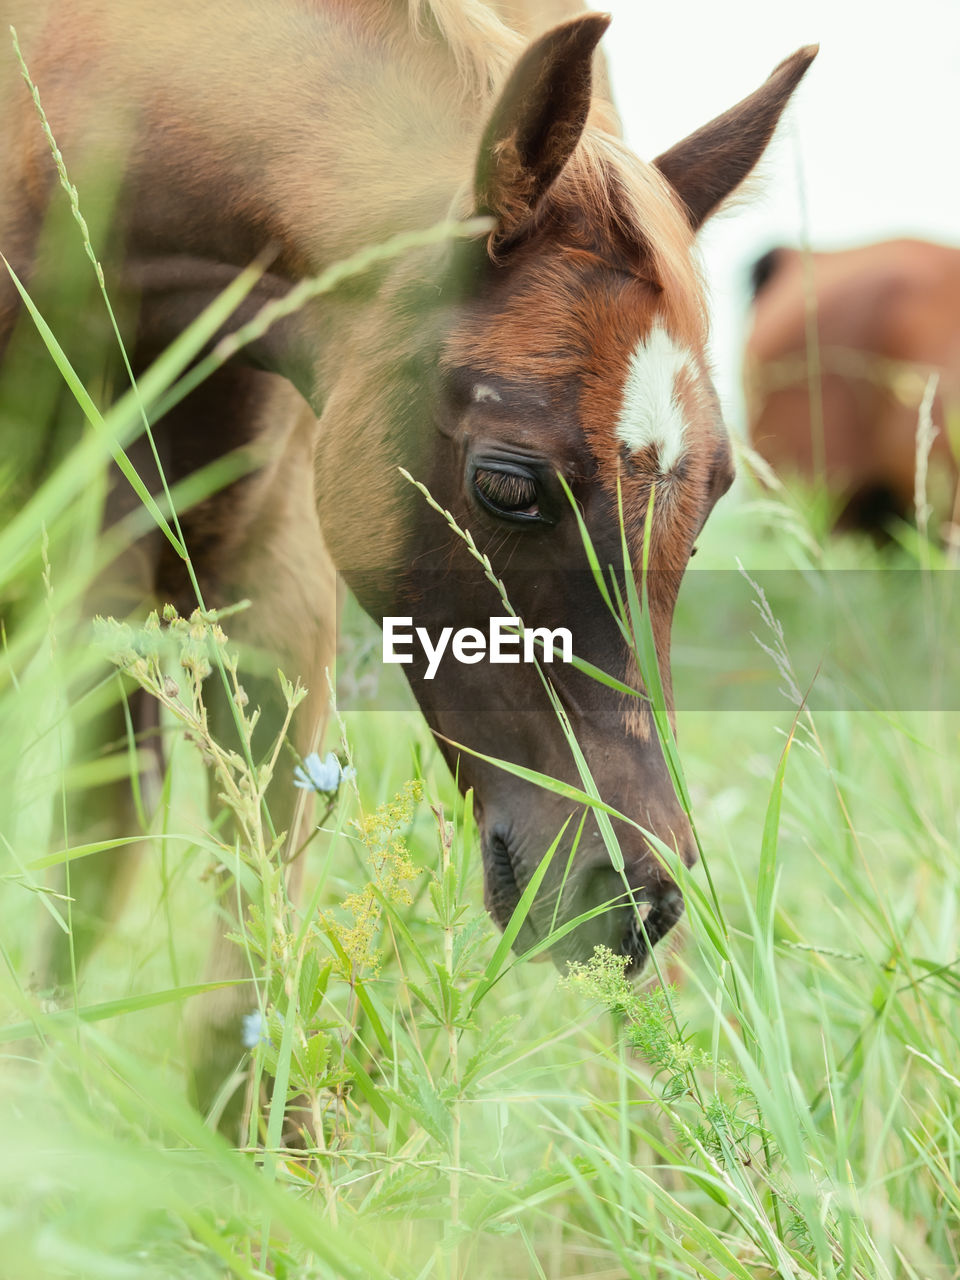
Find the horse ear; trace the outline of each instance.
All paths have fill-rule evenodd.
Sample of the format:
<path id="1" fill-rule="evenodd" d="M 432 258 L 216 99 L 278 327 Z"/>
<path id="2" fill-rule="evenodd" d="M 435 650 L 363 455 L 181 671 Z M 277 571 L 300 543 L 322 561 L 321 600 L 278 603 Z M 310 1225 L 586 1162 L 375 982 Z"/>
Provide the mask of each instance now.
<path id="1" fill-rule="evenodd" d="M 567 22 L 544 34 L 526 50 L 511 74 L 484 133 L 475 172 L 475 193 L 478 212 L 495 216 L 497 223 L 492 242 L 503 244 L 530 222 L 537 206 L 572 154 L 585 127 L 591 102 L 592 54 L 610 21 L 609 14 L 590 13 Z"/>
<path id="2" fill-rule="evenodd" d="M 781 63 L 763 85 L 751 95 L 673 147 L 654 161 L 655 167 L 666 177 L 685 205 L 691 226 L 696 230 L 751 172 L 766 148 L 787 102 L 817 53 L 819 45 L 803 47 Z"/>

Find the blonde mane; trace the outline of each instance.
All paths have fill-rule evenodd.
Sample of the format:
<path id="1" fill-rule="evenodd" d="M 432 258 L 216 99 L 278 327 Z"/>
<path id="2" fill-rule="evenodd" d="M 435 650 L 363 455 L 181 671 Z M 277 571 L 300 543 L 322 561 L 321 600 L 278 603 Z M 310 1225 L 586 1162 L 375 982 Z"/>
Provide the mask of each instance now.
<path id="1" fill-rule="evenodd" d="M 676 194 L 657 169 L 634 154 L 619 137 L 593 124 L 593 117 L 555 188 L 554 198 L 588 212 L 595 225 L 608 227 L 610 235 L 624 241 L 638 243 L 642 251 L 637 260 L 637 273 L 651 276 L 662 289 L 662 306 L 691 343 L 698 344 L 706 340 L 707 322 L 706 300 L 693 231 Z"/>
<path id="2" fill-rule="evenodd" d="M 626 239 L 642 239 L 645 267 L 661 285 L 668 310 L 676 299 L 686 301 L 686 315 L 677 318 L 688 333 L 695 329 L 698 338 L 706 325 L 702 283 L 692 253 L 694 239 L 687 220 L 667 182 L 654 167 L 638 158 L 622 143 L 617 113 L 604 96 L 595 96 L 587 129 L 550 198 L 550 203 L 574 206 L 596 226 L 608 225 Z M 406 0 L 410 28 L 419 39 L 440 39 L 449 49 L 465 92 L 489 105 L 535 31 L 585 9 L 574 0 L 551 0 L 550 4 L 527 2 L 525 16 L 513 5 L 515 21 L 525 17 L 529 30 L 524 35 L 508 26 L 484 0 Z M 463 189 L 454 204 L 462 214 L 469 199 L 468 189 Z"/>
<path id="3" fill-rule="evenodd" d="M 486 99 L 500 86 L 525 45 L 524 38 L 504 23 L 491 8 L 480 0 L 407 0 L 408 18 L 411 31 L 422 40 L 436 34 L 449 49 L 465 91 Z"/>

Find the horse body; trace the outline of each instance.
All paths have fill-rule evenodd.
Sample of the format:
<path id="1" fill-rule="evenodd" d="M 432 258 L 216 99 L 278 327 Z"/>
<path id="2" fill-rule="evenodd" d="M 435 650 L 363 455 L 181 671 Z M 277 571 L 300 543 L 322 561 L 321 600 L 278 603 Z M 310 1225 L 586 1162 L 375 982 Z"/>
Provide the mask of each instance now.
<path id="1" fill-rule="evenodd" d="M 397 474 L 404 465 L 490 554 L 527 626 L 571 626 L 577 654 L 635 687 L 639 681 L 626 645 L 596 590 L 560 476 L 570 488 L 603 565 L 622 565 L 618 501 L 635 570 L 653 487 L 650 617 L 668 698 L 670 621 L 681 576 L 701 527 L 731 478 L 730 448 L 705 363 L 706 313 L 693 250 L 697 228 L 752 169 L 815 50 L 799 51 L 750 97 L 648 166 L 631 156 L 612 133 L 610 107 L 591 98 L 591 67 L 607 18 L 584 14 L 527 45 L 474 0 L 424 0 L 410 7 L 390 0 L 212 0 L 163 9 L 135 0 L 81 0 L 33 14 L 22 42 L 52 125 L 80 188 L 107 155 L 124 157 L 113 258 L 122 288 L 139 294 L 134 367 L 139 371 L 243 266 L 267 249 L 271 260 L 247 311 L 367 244 L 449 217 L 479 213 L 489 219 L 484 237 L 426 245 L 302 311 L 249 347 L 157 425 L 172 479 L 239 442 L 259 450 L 260 469 L 186 514 L 185 538 L 201 537 L 208 605 L 250 595 L 244 639 L 273 652 L 314 691 L 297 742 L 305 750 L 322 718 L 323 668 L 332 662 L 333 563 L 374 618 L 408 614 L 427 628 L 482 624 L 503 609 L 459 539 Z M 680 894 L 639 828 L 646 827 L 692 863 L 695 845 L 643 703 L 557 666 L 550 675 L 602 795 L 639 826 L 616 823 L 630 890 L 648 911 L 644 933 L 591 817 L 566 885 L 552 870 L 520 943 L 593 906 L 620 901 L 564 940 L 564 955 L 583 955 L 604 941 L 640 968 L 647 950 L 680 916 Z M 415 662 L 409 681 L 462 786 L 475 788 L 489 909 L 503 926 L 569 806 L 451 743 L 580 784 L 576 763 L 532 667 L 448 664 L 433 682 Z M 37 230 L 56 178 L 28 103 L 9 89 L 4 159 L 14 179 L 0 201 L 0 246 L 27 280 L 36 269 Z M 173 560 L 162 548 L 141 588 L 186 600 Z M 0 282 L 0 348 L 16 312 L 9 288 Z M 570 834 L 553 862 L 564 866 Z"/>
<path id="2" fill-rule="evenodd" d="M 306 5 L 280 0 L 217 0 L 160 11 L 149 3 L 82 0 L 73 6 L 47 5 L 48 22 L 33 20 L 23 43 L 56 137 L 73 168 L 87 154 L 122 153 L 133 207 L 128 212 L 127 255 L 188 255 L 215 263 L 251 261 L 268 243 L 276 248 L 276 273 L 295 279 L 405 228 L 422 228 L 425 219 L 442 217 L 464 169 L 465 106 L 453 91 L 457 67 L 439 56 L 436 43 L 401 41 L 392 5 Z M 52 174 L 43 136 L 31 123 L 29 102 L 17 102 L 19 153 L 10 169 L 14 190 L 29 189 L 33 215 L 42 212 Z"/>
<path id="3" fill-rule="evenodd" d="M 914 507 L 919 410 L 929 379 L 936 374 L 937 390 L 930 407 L 937 430 L 930 453 L 930 495 L 940 518 L 949 519 L 959 476 L 949 437 L 960 405 L 960 250 L 905 238 L 838 252 L 811 254 L 808 285 L 801 253 L 779 248 L 759 261 L 756 271 L 756 296 L 744 370 L 751 438 L 756 449 L 776 468 L 812 478 L 820 471 L 841 508 L 841 524 L 878 527 L 893 513 L 904 518 Z M 810 351 L 809 324 L 815 325 L 816 347 Z M 818 439 L 818 416 L 822 413 L 822 444 Z"/>

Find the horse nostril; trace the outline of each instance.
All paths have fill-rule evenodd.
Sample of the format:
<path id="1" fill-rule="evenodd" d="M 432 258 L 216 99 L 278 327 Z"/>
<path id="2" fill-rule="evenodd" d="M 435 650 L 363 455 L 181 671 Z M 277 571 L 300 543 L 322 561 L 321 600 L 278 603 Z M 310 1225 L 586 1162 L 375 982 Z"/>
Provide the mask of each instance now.
<path id="1" fill-rule="evenodd" d="M 502 929 L 506 927 L 522 893 L 516 870 L 516 861 L 507 840 L 500 832 L 494 831 L 488 840 L 484 841 L 482 848 L 486 905 L 496 924 Z"/>
<path id="2" fill-rule="evenodd" d="M 496 873 L 503 878 L 515 883 L 515 873 L 512 858 L 506 841 L 499 833 L 495 832 L 490 840 L 489 849 L 489 863 Z"/>
<path id="3" fill-rule="evenodd" d="M 652 948 L 679 922 L 684 910 L 683 896 L 677 886 L 670 886 L 653 899 L 644 918 L 635 911 L 632 915 L 622 945 L 623 952 L 631 957 L 627 972 L 632 975 L 639 975 Z"/>

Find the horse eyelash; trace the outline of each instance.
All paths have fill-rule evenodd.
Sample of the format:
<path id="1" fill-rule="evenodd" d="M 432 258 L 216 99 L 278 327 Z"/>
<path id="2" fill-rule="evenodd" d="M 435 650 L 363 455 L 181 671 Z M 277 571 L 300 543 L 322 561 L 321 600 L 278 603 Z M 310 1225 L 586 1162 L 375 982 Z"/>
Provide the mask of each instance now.
<path id="1" fill-rule="evenodd" d="M 496 506 L 508 511 L 521 511 L 536 503 L 536 484 L 532 479 L 512 473 L 480 469 L 475 472 L 475 483 L 487 499 Z"/>

